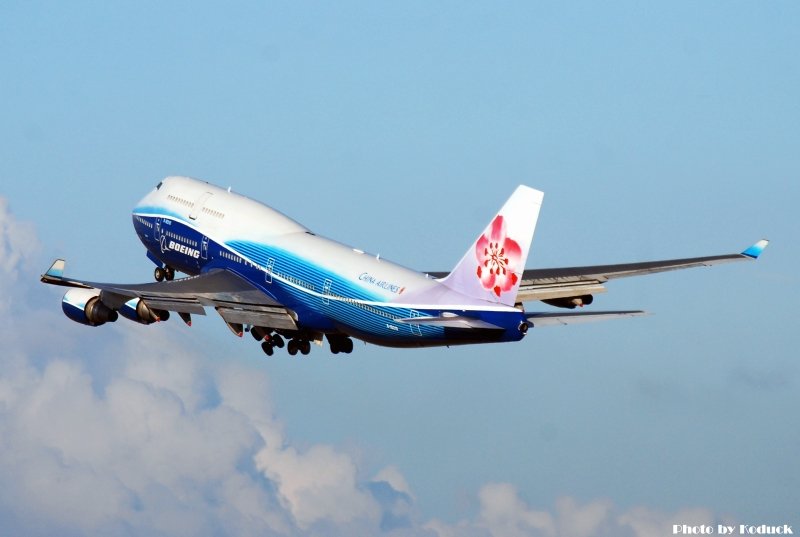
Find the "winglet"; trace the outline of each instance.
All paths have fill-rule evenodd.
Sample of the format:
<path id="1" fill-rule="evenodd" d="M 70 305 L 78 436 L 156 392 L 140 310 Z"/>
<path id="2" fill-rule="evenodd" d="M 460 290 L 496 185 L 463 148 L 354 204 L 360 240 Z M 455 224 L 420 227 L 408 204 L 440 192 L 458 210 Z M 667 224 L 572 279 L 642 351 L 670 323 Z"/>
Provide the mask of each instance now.
<path id="1" fill-rule="evenodd" d="M 65 267 L 65 259 L 56 259 L 51 266 L 44 275 L 55 278 L 63 278 L 64 271 Z"/>
<path id="2" fill-rule="evenodd" d="M 770 242 L 766 239 L 762 239 L 757 242 L 740 253 L 743 255 L 749 257 L 753 259 L 757 259 Z"/>
<path id="3" fill-rule="evenodd" d="M 44 283 L 56 285 L 69 285 L 64 279 L 65 260 L 61 259 L 56 259 L 45 273 L 40 276 L 40 281 Z"/>
<path id="4" fill-rule="evenodd" d="M 72 287 L 88 289 L 93 287 L 84 282 L 71 280 L 64 278 L 65 260 L 61 259 L 56 259 L 47 271 L 41 275 L 40 280 L 43 283 L 60 286 Z"/>

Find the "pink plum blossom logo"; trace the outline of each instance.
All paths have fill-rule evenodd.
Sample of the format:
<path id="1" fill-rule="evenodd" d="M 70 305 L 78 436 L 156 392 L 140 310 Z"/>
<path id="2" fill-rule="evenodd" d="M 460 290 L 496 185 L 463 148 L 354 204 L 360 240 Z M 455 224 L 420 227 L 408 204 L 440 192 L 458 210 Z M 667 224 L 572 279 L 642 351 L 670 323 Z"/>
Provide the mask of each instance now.
<path id="1" fill-rule="evenodd" d="M 475 253 L 478 261 L 477 276 L 484 288 L 493 292 L 499 297 L 504 292 L 511 290 L 518 283 L 518 278 L 515 272 L 521 263 L 522 253 L 519 244 L 507 236 L 505 218 L 501 215 L 497 215 L 486 232 L 477 240 Z"/>

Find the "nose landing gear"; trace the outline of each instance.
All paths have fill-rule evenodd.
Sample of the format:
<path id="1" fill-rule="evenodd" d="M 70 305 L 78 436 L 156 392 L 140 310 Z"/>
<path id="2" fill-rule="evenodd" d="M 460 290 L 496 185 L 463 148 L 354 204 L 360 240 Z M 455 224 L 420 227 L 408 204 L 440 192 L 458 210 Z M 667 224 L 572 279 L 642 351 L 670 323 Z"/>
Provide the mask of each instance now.
<path id="1" fill-rule="evenodd" d="M 163 267 L 157 267 L 154 271 L 154 277 L 156 281 L 160 282 L 165 280 L 170 281 L 174 280 L 175 272 L 175 268 L 168 266 Z"/>

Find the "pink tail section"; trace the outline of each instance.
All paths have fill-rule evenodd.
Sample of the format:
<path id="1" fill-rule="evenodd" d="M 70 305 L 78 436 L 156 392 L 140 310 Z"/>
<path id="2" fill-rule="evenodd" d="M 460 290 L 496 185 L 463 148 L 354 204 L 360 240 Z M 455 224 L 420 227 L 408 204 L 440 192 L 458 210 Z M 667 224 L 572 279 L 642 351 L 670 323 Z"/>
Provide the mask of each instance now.
<path id="1" fill-rule="evenodd" d="M 442 279 L 441 283 L 453 290 L 471 297 L 511 306 L 515 304 L 521 278 L 530 248 L 543 198 L 543 192 L 523 185 L 519 186 L 449 275 Z"/>

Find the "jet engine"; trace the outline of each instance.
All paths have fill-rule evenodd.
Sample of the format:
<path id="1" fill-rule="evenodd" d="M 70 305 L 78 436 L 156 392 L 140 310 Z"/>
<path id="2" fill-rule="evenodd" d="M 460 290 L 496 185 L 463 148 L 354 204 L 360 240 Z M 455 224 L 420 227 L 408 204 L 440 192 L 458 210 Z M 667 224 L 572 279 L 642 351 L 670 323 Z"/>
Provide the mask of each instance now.
<path id="1" fill-rule="evenodd" d="M 574 309 L 577 307 L 581 307 L 591 304 L 593 301 L 593 295 L 582 295 L 584 296 L 569 297 L 565 297 L 553 299 L 546 299 L 541 301 L 552 306 L 569 309 Z"/>
<path id="2" fill-rule="evenodd" d="M 169 317 L 168 311 L 151 308 L 143 299 L 135 298 L 127 302 L 120 308 L 119 313 L 124 317 L 130 320 L 146 325 L 160 321 L 166 321 Z"/>
<path id="3" fill-rule="evenodd" d="M 78 323 L 90 326 L 99 326 L 108 322 L 113 322 L 117 320 L 118 316 L 117 312 L 105 305 L 99 298 L 100 291 L 97 289 L 92 289 L 74 288 L 67 291 L 62 300 L 62 309 L 66 316 Z"/>

